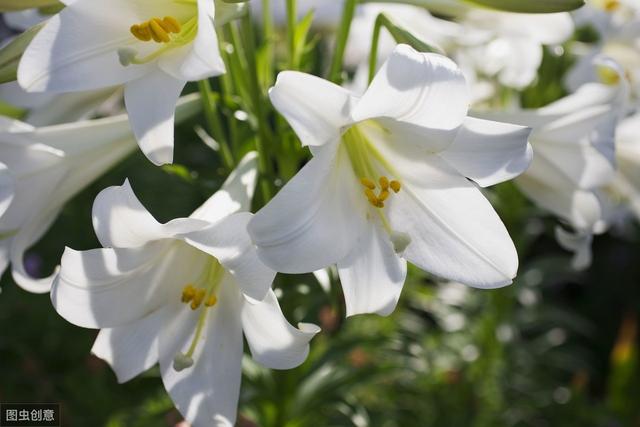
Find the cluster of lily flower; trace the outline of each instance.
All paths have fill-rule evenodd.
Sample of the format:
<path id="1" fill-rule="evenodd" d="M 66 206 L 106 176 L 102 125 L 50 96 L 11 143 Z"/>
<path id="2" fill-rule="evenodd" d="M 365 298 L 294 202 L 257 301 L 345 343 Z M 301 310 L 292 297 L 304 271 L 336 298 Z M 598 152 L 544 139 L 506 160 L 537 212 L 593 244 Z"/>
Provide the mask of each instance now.
<path id="1" fill-rule="evenodd" d="M 226 66 L 215 28 L 250 10 L 260 15 L 261 1 L 246 4 L 207 0 L 64 0 L 65 8 L 51 17 L 33 10 L 5 15 L 8 24 L 24 30 L 39 20 L 47 20 L 21 56 L 16 82 L 0 86 L 2 102 L 28 109 L 23 122 L 3 116 L 0 121 L 0 273 L 10 267 L 15 282 L 29 292 L 48 293 L 58 314 L 78 326 L 101 329 L 91 352 L 110 363 L 120 381 L 127 381 L 159 362 L 163 383 L 183 416 L 195 426 L 235 424 L 240 385 L 244 335 L 255 361 L 274 369 L 291 369 L 306 360 L 310 341 L 320 330 L 312 324 L 289 325 L 271 288 L 276 273 L 310 273 L 336 265 L 349 315 L 368 313 L 387 315 L 394 310 L 407 274 L 407 262 L 441 278 L 484 289 L 510 285 L 518 270 L 518 255 L 506 229 L 481 189 L 512 179 L 527 197 L 562 220 L 556 235 L 561 246 L 575 252 L 574 267 L 583 268 L 589 264 L 591 239 L 630 215 L 640 216 L 640 5 L 632 0 L 595 0 L 574 13 L 519 14 L 476 8 L 456 1 L 424 1 L 424 7 L 394 3 L 361 4 L 355 11 L 343 61 L 353 78 L 342 85 L 299 71 L 282 71 L 269 94 L 270 101 L 312 153 L 312 159 L 256 214 L 249 213 L 263 153 L 250 152 L 239 162 L 220 190 L 190 216 L 161 224 L 143 206 L 128 183 L 103 190 L 93 203 L 93 226 L 103 248 L 86 251 L 65 250 L 58 269 L 48 278 L 33 278 L 24 264 L 24 253 L 42 237 L 71 198 L 138 148 L 156 165 L 173 163 L 174 122 L 197 112 L 202 101 L 198 95 L 181 96 L 186 83 L 224 74 Z M 556 49 L 587 23 L 599 32 L 597 44 L 574 43 L 578 59 L 565 82 L 570 94 L 540 109 L 522 110 L 514 101 L 495 109 L 495 99 L 508 92 L 516 93 L 534 82 L 546 45 Z M 370 42 L 379 14 L 441 53 L 424 53 L 382 32 L 373 65 L 377 72 L 368 79 Z M 300 17 L 314 9 L 318 31 L 331 31 L 341 20 L 343 1 L 299 1 Z M 117 104 L 123 93 L 127 113 L 89 119 Z M 271 5 L 276 24 L 286 24 L 284 1 Z"/>

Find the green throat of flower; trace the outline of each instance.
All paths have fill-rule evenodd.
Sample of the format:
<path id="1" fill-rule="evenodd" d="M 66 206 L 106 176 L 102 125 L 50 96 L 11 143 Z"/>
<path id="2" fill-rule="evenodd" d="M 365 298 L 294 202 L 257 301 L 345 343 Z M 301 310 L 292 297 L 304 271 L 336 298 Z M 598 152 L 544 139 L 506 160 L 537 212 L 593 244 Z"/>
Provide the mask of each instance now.
<path id="1" fill-rule="evenodd" d="M 381 153 L 358 126 L 354 125 L 345 132 L 342 137 L 342 144 L 350 160 L 351 166 L 363 189 L 363 195 L 376 212 L 384 229 L 388 233 L 396 253 L 403 253 L 411 241 L 410 236 L 405 233 L 393 230 L 384 210 L 385 204 L 394 194 L 398 194 L 402 189 L 402 184 L 397 176 L 391 179 L 379 171 L 385 170 L 396 175 L 393 168 Z M 364 126 L 380 127 L 376 122 L 365 122 Z"/>
<path id="2" fill-rule="evenodd" d="M 181 371 L 190 367 L 194 364 L 193 356 L 204 329 L 208 312 L 215 307 L 218 301 L 217 295 L 224 275 L 224 270 L 217 260 L 213 260 L 204 270 L 202 275 L 193 283 L 186 284 L 183 289 L 181 297 L 181 302 L 187 305 L 193 311 L 200 310 L 195 332 L 189 348 L 186 353 L 180 353 L 175 357 L 173 366 L 176 371 Z"/>
<path id="3" fill-rule="evenodd" d="M 155 43 L 159 47 L 145 56 L 140 57 L 139 52 L 135 49 L 127 47 L 119 49 L 118 52 L 120 63 L 124 66 L 145 64 L 154 60 L 170 50 L 181 47 L 190 43 L 194 40 L 198 32 L 198 19 L 197 14 L 185 22 L 181 22 L 173 16 L 167 16 L 163 18 L 156 17 L 152 18 L 145 22 L 133 24 L 130 28 L 130 32 L 137 40 L 147 43 Z"/>

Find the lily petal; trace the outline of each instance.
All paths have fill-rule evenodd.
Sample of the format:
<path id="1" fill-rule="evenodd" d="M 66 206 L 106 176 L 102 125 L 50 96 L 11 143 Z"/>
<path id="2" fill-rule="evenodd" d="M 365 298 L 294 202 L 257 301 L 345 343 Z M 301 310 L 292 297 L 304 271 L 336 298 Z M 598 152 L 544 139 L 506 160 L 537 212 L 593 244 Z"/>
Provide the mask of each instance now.
<path id="1" fill-rule="evenodd" d="M 149 242 L 178 236 L 204 228 L 210 224 L 201 220 L 189 218 L 177 219 L 161 225 L 146 209 L 135 195 L 127 179 L 123 185 L 110 187 L 100 192 L 94 202 L 92 215 L 94 228 L 101 244 L 105 247 L 115 247 L 120 248 L 141 246 Z"/>
<path id="2" fill-rule="evenodd" d="M 241 303 L 241 296 L 231 284 L 223 283 L 218 304 L 208 311 L 205 325 L 193 355 L 194 365 L 179 372 L 173 368 L 173 362 L 178 353 L 186 353 L 192 341 L 200 313 L 187 309 L 184 305 L 178 307 L 174 320 L 162 330 L 160 340 L 160 366 L 163 383 L 180 413 L 194 426 L 232 427 L 235 423 L 241 378 L 241 364 L 243 352 L 242 330 L 240 317 Z"/>
<path id="3" fill-rule="evenodd" d="M 90 90 L 113 86 L 141 77 L 156 66 L 151 63 L 142 65 L 125 67 L 120 64 L 117 50 L 128 46 L 136 41 L 129 31 L 129 27 L 135 23 L 150 19 L 153 15 L 140 18 L 140 3 L 127 0 L 113 0 L 108 3 L 92 1 L 77 1 L 51 18 L 29 45 L 21 59 L 18 70 L 18 83 L 29 92 L 64 92 Z M 151 14 L 153 9 L 148 5 Z"/>
<path id="4" fill-rule="evenodd" d="M 366 201 L 358 189 L 359 182 L 350 166 L 348 155 L 343 148 L 332 146 L 324 146 L 316 155 L 264 208 L 259 211 L 249 223 L 248 230 L 253 241 L 258 247 L 258 255 L 265 264 L 277 271 L 288 273 L 300 273 L 311 272 L 334 264 L 352 250 L 354 243 L 364 228 L 366 212 Z"/>
<path id="5" fill-rule="evenodd" d="M 269 290 L 263 301 L 258 303 L 252 303 L 245 300 L 242 305 L 242 322 L 244 333 L 250 348 L 253 359 L 259 363 L 271 369 L 290 369 L 298 366 L 304 362 L 309 352 L 309 342 L 321 329 L 314 324 L 300 324 L 298 329 L 292 326 L 286 319 L 281 310 L 277 299 L 273 291 Z"/>
<path id="6" fill-rule="evenodd" d="M 158 62 L 159 67 L 168 74 L 179 80 L 194 81 L 225 73 L 225 66 L 219 51 L 218 40 L 213 21 L 215 10 L 214 2 L 210 0 L 197 0 L 198 12 L 198 34 L 193 42 L 167 55 L 163 55 Z"/>
<path id="7" fill-rule="evenodd" d="M 180 301 L 181 285 L 194 282 L 208 260 L 198 251 L 178 242 L 155 242 L 138 248 L 114 249 L 99 249 L 80 252 L 67 248 L 62 257 L 60 271 L 55 279 L 51 293 L 51 298 L 54 306 L 60 315 L 72 323 L 87 328 L 112 328 L 143 318 L 170 300 Z"/>
<path id="8" fill-rule="evenodd" d="M 380 118 L 394 119 L 384 121 L 384 126 L 390 129 L 392 133 L 403 132 L 415 136 L 411 138 L 443 150 L 452 142 L 467 113 L 470 100 L 470 94 L 464 76 L 455 63 L 441 55 L 429 53 L 420 53 L 406 45 L 399 45 L 379 71 L 351 115 L 355 121 Z"/>
<path id="9" fill-rule="evenodd" d="M 14 196 L 14 180 L 7 166 L 0 162 L 0 217 L 6 212 L 9 207 Z"/>
<path id="10" fill-rule="evenodd" d="M 531 132 L 530 128 L 498 122 L 467 117 L 452 145 L 438 154 L 463 175 L 473 180 L 483 187 L 489 186 L 512 179 L 525 171 L 530 165 L 533 155 L 532 147 L 527 141 Z"/>
<path id="11" fill-rule="evenodd" d="M 257 152 L 249 152 L 243 158 L 218 191 L 193 213 L 190 217 L 207 221 L 213 223 L 218 221 L 234 213 L 241 211 L 250 211 L 257 180 Z"/>
<path id="12" fill-rule="evenodd" d="M 93 354 L 107 362 L 115 372 L 119 383 L 126 382 L 154 366 L 158 361 L 158 345 L 160 332 L 166 321 L 167 309 L 160 308 L 141 319 L 113 328 L 105 328 L 100 331 L 91 350 Z"/>
<path id="13" fill-rule="evenodd" d="M 339 274 L 345 299 L 347 316 L 351 316 L 365 313 L 376 313 L 383 316 L 387 316 L 393 312 L 399 299 L 402 288 L 406 278 L 407 270 L 406 261 L 398 256 L 395 252 L 388 235 L 379 224 L 369 221 L 367 230 L 360 238 L 357 244 L 348 256 L 338 263 Z"/>
<path id="14" fill-rule="evenodd" d="M 403 172 L 403 186 L 401 191 L 389 200 L 389 217 L 394 231 L 407 233 L 412 240 L 405 251 L 403 257 L 417 266 L 438 276 L 480 288 L 495 288 L 510 284 L 518 269 L 518 257 L 511 238 L 499 217 L 477 187 L 462 176 L 437 156 L 423 156 L 418 159 L 396 155 L 390 163 Z"/>
<path id="15" fill-rule="evenodd" d="M 261 262 L 247 232 L 247 226 L 252 217 L 250 213 L 243 212 L 232 215 L 205 229 L 194 232 L 186 236 L 186 242 L 195 247 L 215 257 L 226 270 L 233 275 L 243 293 L 252 298 L 259 301 L 263 300 L 273 281 L 276 273 Z"/>
<path id="16" fill-rule="evenodd" d="M 125 102 L 130 118 L 131 126 L 141 149 L 150 161 L 157 165 L 169 164 L 173 162 L 174 136 L 175 109 L 181 92 L 186 84 L 186 80 L 179 80 L 162 71 L 158 70 L 148 73 L 144 77 L 128 82 L 125 87 Z M 148 96 L 153 93 L 152 99 Z"/>
<path id="17" fill-rule="evenodd" d="M 349 91 L 328 81 L 312 75 L 293 71 L 287 71 L 279 73 L 275 86 L 269 90 L 270 99 L 275 108 L 285 117 L 300 139 L 303 145 L 320 146 L 340 138 L 342 128 L 352 122 L 350 114 L 355 98 Z"/>

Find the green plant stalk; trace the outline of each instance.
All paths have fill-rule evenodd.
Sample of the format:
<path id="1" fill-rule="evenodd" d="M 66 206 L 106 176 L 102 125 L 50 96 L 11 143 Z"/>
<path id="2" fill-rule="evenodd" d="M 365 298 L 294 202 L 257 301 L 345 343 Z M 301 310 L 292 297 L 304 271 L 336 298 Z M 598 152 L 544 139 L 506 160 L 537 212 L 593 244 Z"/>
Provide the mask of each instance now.
<path id="1" fill-rule="evenodd" d="M 211 95 L 212 91 L 210 83 L 208 79 L 205 79 L 198 82 L 198 86 L 201 94 L 201 98 L 203 106 L 203 110 L 206 122 L 210 133 L 216 140 L 219 144 L 221 157 L 225 166 L 229 171 L 233 170 L 235 163 L 233 156 L 225 136 L 221 121 L 220 122 L 219 112 L 214 101 L 212 100 Z"/>
<path id="2" fill-rule="evenodd" d="M 346 0 L 344 6 L 340 25 L 338 29 L 334 54 L 329 74 L 329 80 L 337 84 L 341 83 L 341 74 L 346 46 L 350 32 L 352 22 L 358 1 L 356 0 Z"/>
<path id="3" fill-rule="evenodd" d="M 297 7 L 296 0 L 286 0 L 287 28 L 287 40 L 288 44 L 289 64 L 289 68 L 292 70 L 296 68 L 296 40 L 295 38 L 297 22 Z"/>
<path id="4" fill-rule="evenodd" d="M 271 66 L 274 62 L 274 51 L 275 35 L 273 19 L 271 7 L 271 0 L 262 0 L 262 8 L 263 40 L 265 44 L 266 54 L 269 66 L 268 69 L 269 74 L 267 78 L 269 82 L 273 82 L 273 76 L 271 73 L 272 68 Z"/>
<path id="5" fill-rule="evenodd" d="M 372 37 L 372 43 L 369 57 L 368 80 L 369 85 L 375 76 L 378 54 L 379 41 L 381 29 L 383 24 L 382 22 L 385 18 L 383 14 L 379 14 L 375 20 L 374 29 Z"/>
<path id="6" fill-rule="evenodd" d="M 269 155 L 267 149 L 270 139 L 269 125 L 264 107 L 264 99 L 261 93 L 257 66 L 255 58 L 256 50 L 254 38 L 253 24 L 250 15 L 246 14 L 241 18 L 240 22 L 242 30 L 241 34 L 244 50 L 244 54 L 248 70 L 248 87 L 252 102 L 257 123 L 256 149 L 258 153 L 258 163 L 260 173 L 262 178 L 260 185 L 265 204 L 271 199 L 273 193 L 271 188 L 272 176 L 271 166 Z"/>

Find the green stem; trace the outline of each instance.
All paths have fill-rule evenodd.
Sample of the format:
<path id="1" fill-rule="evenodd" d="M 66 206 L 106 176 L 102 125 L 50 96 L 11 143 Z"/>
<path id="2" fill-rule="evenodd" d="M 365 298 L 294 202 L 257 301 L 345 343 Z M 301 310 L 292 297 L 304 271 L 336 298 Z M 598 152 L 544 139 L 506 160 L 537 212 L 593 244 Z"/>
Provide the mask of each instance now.
<path id="1" fill-rule="evenodd" d="M 296 0 L 286 0 L 287 28 L 287 36 L 289 55 L 289 69 L 296 69 L 296 50 L 295 37 L 297 21 L 297 7 Z"/>
<path id="2" fill-rule="evenodd" d="M 259 163 L 259 171 L 262 177 L 260 185 L 265 204 L 272 198 L 271 181 L 271 170 L 269 156 L 267 149 L 268 144 L 271 139 L 269 130 L 269 126 L 264 107 L 265 101 L 260 89 L 257 66 L 255 57 L 256 52 L 253 27 L 250 15 L 248 13 L 240 19 L 242 28 L 241 35 L 243 42 L 245 59 L 247 64 L 249 92 L 251 97 L 257 124 L 256 149 L 258 153 Z"/>
<path id="3" fill-rule="evenodd" d="M 380 34 L 383 23 L 384 18 L 384 14 L 379 14 L 376 19 L 375 22 L 369 59 L 369 64 L 368 83 L 371 83 L 375 75 L 377 63 L 379 42 Z"/>
<path id="4" fill-rule="evenodd" d="M 338 30 L 335 49 L 333 58 L 329 74 L 329 80 L 337 84 L 341 83 L 341 75 L 345 51 L 351 27 L 351 26 L 358 0 L 346 0 L 344 6 L 340 26 Z"/>
<path id="5" fill-rule="evenodd" d="M 199 90 L 200 90 L 205 118 L 210 133 L 216 140 L 219 143 L 220 151 L 224 165 L 229 171 L 233 170 L 235 162 L 231 150 L 225 137 L 222 125 L 216 105 L 211 96 L 212 91 L 210 83 L 208 79 L 205 79 L 198 82 Z"/>
<path id="6" fill-rule="evenodd" d="M 266 75 L 267 81 L 269 84 L 273 81 L 272 66 L 274 62 L 274 53 L 275 35 L 272 11 L 271 8 L 271 0 L 262 0 L 262 13 L 263 31 L 265 55 L 267 59 Z"/>

